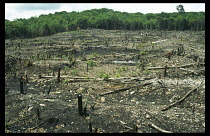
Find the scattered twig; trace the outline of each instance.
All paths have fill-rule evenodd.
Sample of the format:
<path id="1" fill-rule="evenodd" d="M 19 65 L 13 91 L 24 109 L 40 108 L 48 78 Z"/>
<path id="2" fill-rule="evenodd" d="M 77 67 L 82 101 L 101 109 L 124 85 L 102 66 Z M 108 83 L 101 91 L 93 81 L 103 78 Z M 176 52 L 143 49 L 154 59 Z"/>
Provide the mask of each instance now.
<path id="1" fill-rule="evenodd" d="M 31 130 L 35 129 L 39 127 L 46 122 L 44 121 L 34 127 L 32 128 L 29 129 Z"/>
<path id="2" fill-rule="evenodd" d="M 160 128 L 152 123 L 147 124 L 150 126 L 151 126 L 151 127 L 156 129 L 161 132 L 166 133 L 174 133 L 171 131 L 167 131 Z"/>
<path id="3" fill-rule="evenodd" d="M 192 92 L 196 90 L 203 85 L 203 81 L 201 84 L 202 85 L 200 85 L 197 87 L 191 90 L 183 97 L 177 101 L 162 109 L 161 111 L 163 111 L 167 110 L 178 103 L 182 102 L 185 98 L 189 96 Z"/>
<path id="4" fill-rule="evenodd" d="M 125 125 L 126 124 L 121 124 L 123 127 L 128 129 L 133 130 L 133 128 Z"/>
<path id="5" fill-rule="evenodd" d="M 89 95 L 93 100 L 94 98 L 88 90 L 86 90 Z"/>

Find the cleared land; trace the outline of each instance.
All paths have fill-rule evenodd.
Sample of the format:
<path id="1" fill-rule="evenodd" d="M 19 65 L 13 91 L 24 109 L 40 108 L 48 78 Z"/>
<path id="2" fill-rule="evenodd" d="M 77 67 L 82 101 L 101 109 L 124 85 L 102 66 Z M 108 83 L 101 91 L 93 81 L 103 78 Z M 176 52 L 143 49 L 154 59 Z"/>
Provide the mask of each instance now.
<path id="1" fill-rule="evenodd" d="M 39 37 L 31 39 L 13 40 L 5 40 L 5 93 L 5 132 L 17 133 L 25 133 L 29 132 L 38 133 L 42 132 L 45 133 L 86 133 L 90 132 L 90 122 L 91 124 L 92 132 L 103 133 L 123 132 L 156 133 L 161 131 L 166 133 L 171 132 L 178 133 L 205 132 L 205 32 L 183 31 L 131 31 L 109 30 L 91 29 L 93 30 L 85 30 L 61 33 L 45 37 Z M 87 108 L 87 115 L 79 116 L 78 105 L 78 94 L 82 95 L 83 108 Z M 20 79 L 21 75 L 23 83 L 23 94 L 20 94 Z M 58 71 L 60 71 L 60 78 L 58 78 Z M 27 74 L 28 82 L 26 82 L 26 76 Z"/>

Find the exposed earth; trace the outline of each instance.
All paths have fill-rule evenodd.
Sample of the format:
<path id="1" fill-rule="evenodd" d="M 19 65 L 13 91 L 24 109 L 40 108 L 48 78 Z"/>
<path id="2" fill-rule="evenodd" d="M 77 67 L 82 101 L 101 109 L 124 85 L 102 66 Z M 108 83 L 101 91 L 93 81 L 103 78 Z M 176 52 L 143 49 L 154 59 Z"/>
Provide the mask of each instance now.
<path id="1" fill-rule="evenodd" d="M 110 133 L 205 133 L 205 31 L 133 31 L 90 29 L 85 30 L 60 33 L 50 36 L 27 39 L 5 40 L 5 129 L 5 133 Z M 82 95 L 83 116 L 79 116 L 78 99 L 78 94 Z M 23 92 L 20 91 L 22 81 L 23 83 Z M 58 78 L 58 71 L 60 71 L 60 78 Z M 86 115 L 84 110 L 86 106 Z"/>

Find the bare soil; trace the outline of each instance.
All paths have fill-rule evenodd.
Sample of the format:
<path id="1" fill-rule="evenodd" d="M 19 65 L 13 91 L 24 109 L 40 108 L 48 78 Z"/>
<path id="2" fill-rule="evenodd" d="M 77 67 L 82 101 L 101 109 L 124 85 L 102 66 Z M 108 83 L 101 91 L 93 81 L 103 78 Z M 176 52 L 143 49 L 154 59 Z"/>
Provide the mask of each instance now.
<path id="1" fill-rule="evenodd" d="M 51 36 L 28 39 L 16 40 L 5 40 L 5 118 L 5 133 L 91 133 L 90 126 L 91 123 L 92 133 L 165 133 L 169 132 L 178 133 L 205 133 L 205 32 L 201 31 L 197 32 L 193 31 L 132 31 L 110 30 L 91 29 L 78 31 L 59 33 Z M 79 117 L 78 102 L 78 94 L 82 94 L 82 105 L 87 109 L 86 113 Z M 23 89 L 24 93 L 20 94 L 20 77 L 23 76 Z M 171 104 L 178 101 L 183 98 L 183 100 L 166 109 L 165 108 Z M 175 53 L 169 57 L 168 54 L 174 49 Z M 57 80 L 59 68 L 60 70 L 60 81 Z M 162 130 L 155 128 L 154 125 L 162 129 Z M 28 82 L 26 82 L 26 74 L 28 78 Z M 189 95 L 185 95 L 190 91 Z"/>

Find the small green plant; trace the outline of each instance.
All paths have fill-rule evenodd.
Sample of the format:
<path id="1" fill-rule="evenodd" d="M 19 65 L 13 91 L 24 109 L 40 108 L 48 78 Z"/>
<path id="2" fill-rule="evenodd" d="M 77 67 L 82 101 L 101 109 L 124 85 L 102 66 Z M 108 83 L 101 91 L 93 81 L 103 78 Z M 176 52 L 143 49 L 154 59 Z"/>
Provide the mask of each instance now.
<path id="1" fill-rule="evenodd" d="M 149 71 L 148 70 L 144 71 L 145 74 L 148 75 L 152 72 Z"/>
<path id="2" fill-rule="evenodd" d="M 18 67 L 15 67 L 11 69 L 11 72 L 15 72 L 14 73 L 18 71 L 19 70 Z"/>
<path id="3" fill-rule="evenodd" d="M 203 39 L 202 41 L 201 39 L 201 44 L 205 45 L 205 39 Z"/>
<path id="4" fill-rule="evenodd" d="M 78 75 L 79 70 L 78 69 L 74 69 L 69 73 L 72 73 L 70 74 L 74 76 Z"/>
<path id="5" fill-rule="evenodd" d="M 124 74 L 128 69 L 128 67 L 126 66 L 122 66 L 117 69 L 113 71 L 113 73 L 114 77 L 118 78 L 123 76 Z"/>
<path id="6" fill-rule="evenodd" d="M 116 73 L 115 76 L 117 78 L 121 77 L 121 74 L 120 73 Z"/>
<path id="7" fill-rule="evenodd" d="M 66 55 L 62 55 L 62 58 L 66 58 Z"/>
<path id="8" fill-rule="evenodd" d="M 137 76 L 139 74 L 135 71 L 132 71 L 131 75 L 132 73 L 132 76 Z"/>
<path id="9" fill-rule="evenodd" d="M 39 52 L 36 56 L 36 61 L 40 61 L 41 60 Z"/>
<path id="10" fill-rule="evenodd" d="M 119 68 L 119 72 L 124 72 L 128 70 L 127 66 L 123 66 Z"/>
<path id="11" fill-rule="evenodd" d="M 140 54 L 141 55 L 145 55 L 148 54 L 144 51 L 141 51 Z"/>
<path id="12" fill-rule="evenodd" d="M 66 71 L 70 71 L 70 68 L 66 66 L 64 69 Z"/>
<path id="13" fill-rule="evenodd" d="M 139 44 L 137 47 L 140 49 L 143 49 L 144 47 L 144 45 L 143 44 Z"/>
<path id="14" fill-rule="evenodd" d="M 110 78 L 110 75 L 105 73 L 106 72 L 101 71 L 100 73 L 99 71 L 98 77 L 101 78 L 106 79 Z"/>
<path id="15" fill-rule="evenodd" d="M 136 66 L 140 69 L 142 70 L 140 71 L 144 71 L 146 66 L 146 64 L 143 60 L 142 62 L 138 62 L 140 63 Z"/>
<path id="16" fill-rule="evenodd" d="M 69 62 L 72 62 L 74 59 L 74 55 L 72 54 L 68 54 L 67 58 Z"/>
<path id="17" fill-rule="evenodd" d="M 98 77 L 101 78 L 103 77 L 104 73 L 102 70 L 100 73 L 99 71 Z"/>
<path id="18" fill-rule="evenodd" d="M 120 116 L 119 113 L 114 113 L 113 116 L 115 117 L 119 117 Z"/>
<path id="19" fill-rule="evenodd" d="M 99 54 L 97 52 L 93 52 L 92 55 L 94 57 L 99 57 Z"/>
<path id="20" fill-rule="evenodd" d="M 69 81 L 66 79 L 64 79 L 63 82 L 65 84 Z"/>
<path id="21" fill-rule="evenodd" d="M 159 50 L 162 50 L 164 48 L 160 47 L 159 46 Z"/>
<path id="22" fill-rule="evenodd" d="M 110 75 L 109 74 L 105 74 L 101 77 L 104 79 L 109 79 L 110 77 Z"/>
<path id="23" fill-rule="evenodd" d="M 92 67 L 95 66 L 96 66 L 96 62 L 95 62 L 92 60 L 88 60 L 87 62 L 88 66 Z"/>

